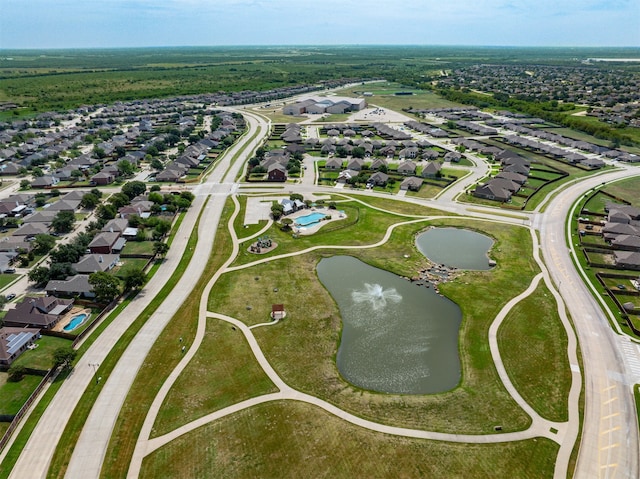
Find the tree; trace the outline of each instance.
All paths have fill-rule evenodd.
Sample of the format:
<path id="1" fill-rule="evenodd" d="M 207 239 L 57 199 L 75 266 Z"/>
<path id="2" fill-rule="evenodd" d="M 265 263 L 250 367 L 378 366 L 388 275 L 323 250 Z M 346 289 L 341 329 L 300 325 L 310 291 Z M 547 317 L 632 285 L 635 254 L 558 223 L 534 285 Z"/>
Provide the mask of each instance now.
<path id="1" fill-rule="evenodd" d="M 128 290 L 140 289 L 146 281 L 146 276 L 142 269 L 138 268 L 132 268 L 126 270 L 123 276 L 125 289 Z"/>
<path id="2" fill-rule="evenodd" d="M 155 191 L 148 193 L 148 200 L 154 203 L 159 205 L 163 203 L 163 195 L 156 191 Z"/>
<path id="3" fill-rule="evenodd" d="M 44 175 L 44 173 L 42 169 L 38 167 L 34 168 L 33 167 L 32 174 L 35 177 L 43 177 Z"/>
<path id="4" fill-rule="evenodd" d="M 94 146 L 93 153 L 94 157 L 98 159 L 102 159 L 106 157 L 106 153 L 105 153 L 104 149 L 101 148 L 97 146 Z"/>
<path id="5" fill-rule="evenodd" d="M 115 150 L 114 151 L 118 159 L 126 155 L 126 148 L 122 146 L 116 146 Z"/>
<path id="6" fill-rule="evenodd" d="M 36 207 L 43 207 L 46 203 L 47 200 L 46 195 L 45 195 L 41 193 L 37 193 L 35 199 Z"/>
<path id="7" fill-rule="evenodd" d="M 169 249 L 169 245 L 165 243 L 160 241 L 156 241 L 153 246 L 153 250 L 155 255 L 164 257 L 167 253 Z"/>
<path id="8" fill-rule="evenodd" d="M 116 277 L 101 271 L 90 274 L 89 278 L 89 282 L 92 286 L 92 290 L 96 296 L 96 301 L 103 303 L 109 303 L 115 299 L 120 293 L 120 281 Z"/>
<path id="9" fill-rule="evenodd" d="M 121 176 L 127 177 L 133 175 L 134 171 L 134 167 L 132 163 L 127 160 L 122 160 L 117 163 L 117 168 Z"/>
<path id="10" fill-rule="evenodd" d="M 272 216 L 274 220 L 277 220 L 281 218 L 284 212 L 284 208 L 281 204 L 277 203 L 275 203 L 271 208 L 271 210 Z"/>
<path id="11" fill-rule="evenodd" d="M 72 178 L 77 181 L 84 177 L 84 173 L 80 170 L 78 169 L 74 169 L 76 170 L 72 170 L 70 174 Z"/>
<path id="12" fill-rule="evenodd" d="M 146 190 L 146 184 L 141 181 L 132 181 L 127 183 L 123 186 L 121 191 L 131 199 L 135 198 L 137 196 L 144 194 Z"/>
<path id="13" fill-rule="evenodd" d="M 49 271 L 49 275 L 51 280 L 63 280 L 70 276 L 74 276 L 75 272 L 70 262 L 64 262 L 62 263 L 54 263 L 50 265 Z"/>
<path id="14" fill-rule="evenodd" d="M 49 268 L 42 266 L 38 266 L 40 267 L 33 268 L 29 271 L 28 276 L 28 280 L 33 283 L 37 286 L 42 285 L 46 283 L 50 280 L 50 273 Z"/>
<path id="15" fill-rule="evenodd" d="M 167 234 L 171 229 L 171 224 L 169 221 L 161 220 L 156 225 L 153 232 L 158 234 L 160 238 Z"/>
<path id="16" fill-rule="evenodd" d="M 94 188 L 89 192 L 99 198 L 103 197 L 102 196 L 102 192 L 101 190 L 97 188 Z"/>
<path id="17" fill-rule="evenodd" d="M 22 380 L 27 373 L 26 367 L 21 365 L 13 364 L 8 371 L 8 378 L 7 378 L 9 382 L 18 382 Z"/>
<path id="18" fill-rule="evenodd" d="M 116 217 L 117 211 L 113 205 L 109 204 L 102 204 L 98 206 L 96 212 L 97 216 L 101 219 L 106 220 L 114 219 Z"/>
<path id="19" fill-rule="evenodd" d="M 43 255 L 47 253 L 52 250 L 55 245 L 55 239 L 53 236 L 46 234 L 37 234 L 33 243 L 33 251 L 37 254 Z"/>
<path id="20" fill-rule="evenodd" d="M 155 169 L 159 171 L 163 170 L 164 169 L 164 165 L 161 160 L 160 160 L 157 158 L 153 158 L 150 163 L 150 166 Z"/>
<path id="21" fill-rule="evenodd" d="M 364 148 L 365 147 L 357 146 L 352 149 L 352 156 L 355 158 L 364 158 L 366 151 Z"/>
<path id="22" fill-rule="evenodd" d="M 73 212 L 69 211 L 59 211 L 56 215 L 52 220 L 51 226 L 55 232 L 60 233 L 67 233 L 71 231 L 75 222 L 75 216 Z"/>
<path id="23" fill-rule="evenodd" d="M 281 219 L 281 223 L 282 225 L 281 230 L 284 231 L 289 231 L 291 228 L 292 223 L 293 225 L 293 220 L 285 217 Z"/>
<path id="24" fill-rule="evenodd" d="M 94 194 L 92 193 L 86 193 L 82 198 L 80 204 L 80 206 L 84 208 L 91 209 L 95 208 L 100 202 L 100 198 Z"/>
<path id="25" fill-rule="evenodd" d="M 29 180 L 25 179 L 22 179 L 20 183 L 20 188 L 21 190 L 25 190 L 30 189 L 31 185 Z"/>
<path id="26" fill-rule="evenodd" d="M 70 368 L 72 363 L 75 359 L 77 355 L 77 351 L 70 346 L 66 346 L 58 348 L 54 351 L 52 356 L 54 368 L 59 367 L 66 369 Z"/>
<path id="27" fill-rule="evenodd" d="M 108 203 L 112 205 L 117 209 L 118 209 L 129 204 L 130 204 L 130 197 L 123 193 L 114 193 L 113 195 L 109 197 L 108 202 Z"/>

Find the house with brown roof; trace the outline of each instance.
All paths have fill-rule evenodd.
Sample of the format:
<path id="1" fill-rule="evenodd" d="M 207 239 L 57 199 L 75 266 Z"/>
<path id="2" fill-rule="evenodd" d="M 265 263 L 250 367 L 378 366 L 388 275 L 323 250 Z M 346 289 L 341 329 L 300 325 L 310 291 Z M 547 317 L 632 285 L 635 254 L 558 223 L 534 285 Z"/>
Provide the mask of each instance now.
<path id="1" fill-rule="evenodd" d="M 63 299 L 52 296 L 35 298 L 26 297 L 12 309 L 8 311 L 4 319 L 5 326 L 38 328 L 43 329 L 50 329 L 58 323 L 72 307 L 74 301 L 71 299 Z"/>
<path id="2" fill-rule="evenodd" d="M 504 188 L 499 185 L 494 183 L 495 180 L 492 180 L 482 185 L 477 185 L 473 193 L 474 196 L 491 200 L 506 202 L 510 200 L 512 195 L 510 191 Z"/>
<path id="3" fill-rule="evenodd" d="M 40 333 L 39 329 L 31 328 L 24 328 L 2 327 L 0 330 L 0 365 L 9 366 L 24 352 L 32 346 L 36 340 L 40 338 Z"/>
<path id="4" fill-rule="evenodd" d="M 88 246 L 91 253 L 96 254 L 110 254 L 121 251 L 126 243 L 126 241 L 119 232 L 102 232 L 97 234 Z"/>

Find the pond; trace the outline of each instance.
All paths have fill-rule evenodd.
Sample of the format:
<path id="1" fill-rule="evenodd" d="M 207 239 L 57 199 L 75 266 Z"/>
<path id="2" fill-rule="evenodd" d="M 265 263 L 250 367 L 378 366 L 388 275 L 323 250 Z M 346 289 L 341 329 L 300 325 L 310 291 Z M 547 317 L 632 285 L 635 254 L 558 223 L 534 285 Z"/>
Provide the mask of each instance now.
<path id="1" fill-rule="evenodd" d="M 434 290 L 413 284 L 389 272 L 370 266 L 355 258 L 347 256 L 335 256 L 322 259 L 317 266 L 318 277 L 338 304 L 343 323 L 342 334 L 337 356 L 337 367 L 344 378 L 357 387 L 378 392 L 409 394 L 422 394 L 443 392 L 454 388 L 459 382 L 461 373 L 458 352 L 458 332 L 461 321 L 461 310 L 455 303 L 437 294 Z"/>
<path id="2" fill-rule="evenodd" d="M 416 244 L 420 252 L 433 262 L 450 267 L 471 270 L 491 270 L 488 253 L 493 245 L 493 239 L 485 235 L 470 230 L 450 227 L 431 228 L 417 236 Z"/>

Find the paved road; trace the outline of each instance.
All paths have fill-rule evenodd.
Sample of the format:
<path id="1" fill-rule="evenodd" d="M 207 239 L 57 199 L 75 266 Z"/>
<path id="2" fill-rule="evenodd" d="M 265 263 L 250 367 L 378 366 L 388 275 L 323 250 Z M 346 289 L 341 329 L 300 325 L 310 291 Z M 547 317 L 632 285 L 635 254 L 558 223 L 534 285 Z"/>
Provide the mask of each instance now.
<path id="1" fill-rule="evenodd" d="M 603 313 L 574 267 L 565 240 L 565 220 L 574 201 L 591 188 L 599 185 L 603 182 L 631 175 L 629 171 L 620 171 L 585 180 L 565 189 L 549 204 L 540 229 L 542 251 L 552 276 L 559 288 L 574 322 L 580 343 L 584 367 L 586 405 L 582 437 L 575 478 L 640 478 L 638 462 L 639 449 L 638 440 L 638 428 L 634 401 L 631 390 L 633 370 L 620 346 L 622 339 L 614 333 Z"/>

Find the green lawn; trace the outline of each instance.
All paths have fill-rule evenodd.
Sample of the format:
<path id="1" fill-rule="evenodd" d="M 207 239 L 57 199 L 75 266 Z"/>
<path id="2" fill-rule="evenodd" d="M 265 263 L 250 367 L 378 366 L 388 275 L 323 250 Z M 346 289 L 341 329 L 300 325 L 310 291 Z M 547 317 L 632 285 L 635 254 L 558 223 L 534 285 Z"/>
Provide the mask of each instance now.
<path id="1" fill-rule="evenodd" d="M 122 251 L 122 254 L 127 255 L 153 255 L 153 241 L 128 241 Z"/>
<path id="2" fill-rule="evenodd" d="M 550 420 L 559 422 L 568 421 L 568 396 L 571 385 L 571 373 L 567 357 L 567 336 L 558 314 L 556 304 L 551 294 L 544 285 L 540 285 L 533 294 L 517 305 L 509 314 L 498 331 L 499 347 L 505 367 L 513 384 L 525 400 L 543 417 Z"/>
<path id="3" fill-rule="evenodd" d="M 278 391 L 258 365 L 242 333 L 223 321 L 209 318 L 204 340 L 196 355 L 176 382 L 165 400 L 159 413 L 151 436 L 162 435 L 201 416 L 253 397 Z M 176 340 L 174 346 L 177 350 L 183 344 Z"/>
<path id="4" fill-rule="evenodd" d="M 490 445 L 460 444 L 404 438 L 378 433 L 349 424 L 316 407 L 291 401 L 282 401 L 260 405 L 207 425 L 183 436 L 154 452 L 144 460 L 140 477 L 152 479 L 160 477 L 203 479 L 213 477 L 312 478 L 420 478 L 506 478 L 535 479 L 552 476 L 558 446 L 550 440 L 539 438 L 530 440 Z"/>
<path id="5" fill-rule="evenodd" d="M 8 373 L 0 372 L 0 404 L 0 414 L 13 415 L 17 414 L 31 394 L 42 380 L 42 376 L 30 375 L 26 375 L 20 382 L 9 382 L 6 378 Z"/>
<path id="6" fill-rule="evenodd" d="M 3 273 L 1 274 L 0 275 L 0 289 L 2 289 L 6 287 L 19 277 L 21 276 L 17 274 L 13 274 Z"/>
<path id="7" fill-rule="evenodd" d="M 48 370 L 53 366 L 53 353 L 57 348 L 71 346 L 72 342 L 71 340 L 55 337 L 42 335 L 40 339 L 36 341 L 37 348 L 25 351 L 14 363 L 15 364 L 35 369 Z"/>
<path id="8" fill-rule="evenodd" d="M 143 258 L 122 258 L 123 265 L 113 269 L 113 274 L 123 280 L 128 271 L 137 270 L 142 270 L 150 260 Z"/>

